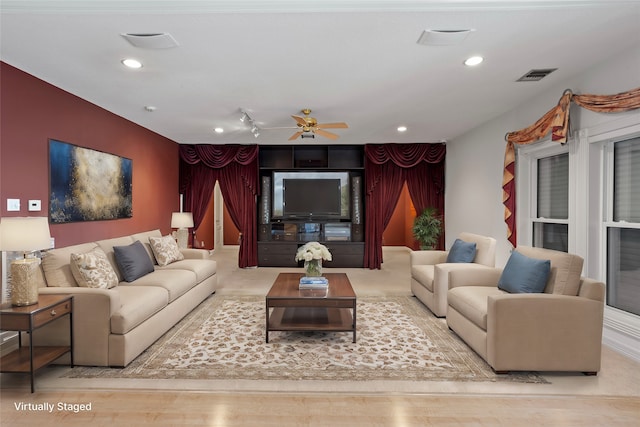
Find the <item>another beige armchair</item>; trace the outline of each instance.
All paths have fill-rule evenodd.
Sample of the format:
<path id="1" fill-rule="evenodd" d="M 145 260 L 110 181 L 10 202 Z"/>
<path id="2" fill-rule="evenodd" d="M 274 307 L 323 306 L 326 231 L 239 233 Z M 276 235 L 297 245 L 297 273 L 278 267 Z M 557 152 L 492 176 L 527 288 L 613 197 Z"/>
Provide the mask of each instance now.
<path id="1" fill-rule="evenodd" d="M 476 243 L 476 254 L 472 263 L 446 263 L 449 251 L 429 250 L 412 251 L 410 255 L 411 277 L 411 292 L 438 317 L 445 317 L 447 310 L 447 293 L 449 289 L 448 276 L 450 271 L 457 270 L 473 271 L 491 269 L 495 266 L 495 256 L 496 240 L 492 238 L 475 234 L 463 232 L 457 237 L 466 242 Z"/>
<path id="2" fill-rule="evenodd" d="M 521 371 L 574 371 L 595 374 L 600 370 L 605 288 L 604 283 L 580 276 L 584 260 L 576 255 L 540 248 L 518 246 L 517 251 L 526 257 L 550 261 L 550 273 L 543 293 L 507 293 L 497 287 L 503 270 L 498 268 L 480 272 L 462 271 L 453 271 L 449 276 L 448 309 L 446 317 L 448 326 L 485 360 L 496 372 Z"/>

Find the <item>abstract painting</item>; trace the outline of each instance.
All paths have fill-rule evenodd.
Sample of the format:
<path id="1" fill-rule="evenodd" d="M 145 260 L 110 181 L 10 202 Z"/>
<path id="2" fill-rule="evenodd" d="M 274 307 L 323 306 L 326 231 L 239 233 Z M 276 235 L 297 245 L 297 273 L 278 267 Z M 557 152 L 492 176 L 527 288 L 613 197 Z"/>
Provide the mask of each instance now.
<path id="1" fill-rule="evenodd" d="M 64 223 L 84 221 L 107 220 L 132 217 L 132 160 L 114 155 L 50 139 L 49 144 L 50 178 L 50 190 L 49 213 L 51 223 Z"/>

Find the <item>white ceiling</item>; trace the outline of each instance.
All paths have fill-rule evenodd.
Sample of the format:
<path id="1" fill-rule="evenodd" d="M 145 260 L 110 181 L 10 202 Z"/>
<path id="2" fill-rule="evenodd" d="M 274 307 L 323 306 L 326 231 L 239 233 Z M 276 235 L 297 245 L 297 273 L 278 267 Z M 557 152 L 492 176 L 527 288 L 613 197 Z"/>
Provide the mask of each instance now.
<path id="1" fill-rule="evenodd" d="M 433 142 L 452 139 L 615 54 L 640 45 L 640 3 L 636 1 L 504 1 L 264 0 L 244 1 L 180 0 L 170 1 L 140 0 L 1 0 L 1 60 L 179 143 L 234 143 L 285 144 L 293 129 L 262 129 L 257 139 L 240 119 L 240 108 L 245 109 L 261 128 L 296 126 L 291 116 L 309 107 L 319 122 L 347 121 L 350 129 L 336 129 L 341 144 L 404 142 Z M 151 50 L 132 47 L 120 34 L 169 32 L 179 44 L 176 48 Z M 462 43 L 452 46 L 425 46 L 416 43 L 424 29 L 448 30 L 475 29 Z M 533 68 L 559 68 L 540 82 L 516 83 L 516 79 Z M 462 61 L 472 54 L 484 55 L 486 62 L 475 68 L 464 67 Z M 145 63 L 137 72 L 124 68 L 119 61 L 132 56 Z M 333 143 L 318 136 L 303 143 Z M 405 134 L 395 131 L 400 124 L 409 127 Z M 212 131 L 218 126 L 226 131 L 220 135 Z M 144 106 L 155 106 L 156 111 L 146 112 Z"/>

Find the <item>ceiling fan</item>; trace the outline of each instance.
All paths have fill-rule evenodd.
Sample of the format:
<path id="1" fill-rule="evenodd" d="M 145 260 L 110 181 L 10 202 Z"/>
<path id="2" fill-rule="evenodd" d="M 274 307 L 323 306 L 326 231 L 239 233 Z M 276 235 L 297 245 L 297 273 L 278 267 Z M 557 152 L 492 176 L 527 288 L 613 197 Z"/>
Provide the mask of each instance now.
<path id="1" fill-rule="evenodd" d="M 313 137 L 317 134 L 333 140 L 338 139 L 339 135 L 323 130 L 328 129 L 349 128 L 347 124 L 343 122 L 333 123 L 318 123 L 314 117 L 310 117 L 311 110 L 307 108 L 300 111 L 304 114 L 304 117 L 294 115 L 290 116 L 297 122 L 297 125 L 300 130 L 294 134 L 289 139 L 290 141 L 298 138 Z"/>

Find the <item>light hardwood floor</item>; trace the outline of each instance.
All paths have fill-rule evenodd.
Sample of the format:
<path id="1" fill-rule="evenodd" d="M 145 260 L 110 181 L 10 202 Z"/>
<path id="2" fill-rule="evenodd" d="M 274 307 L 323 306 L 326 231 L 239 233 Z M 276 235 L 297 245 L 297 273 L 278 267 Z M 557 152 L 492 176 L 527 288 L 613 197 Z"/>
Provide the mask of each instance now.
<path id="1" fill-rule="evenodd" d="M 194 387 L 178 381 L 154 389 L 141 384 L 119 389 L 117 383 L 95 380 L 82 387 L 67 386 L 46 371 L 36 379 L 36 393 L 30 395 L 27 378 L 3 374 L 0 410 L 0 426 L 145 426 L 254 426 L 258 425 L 291 426 L 602 426 L 640 426 L 640 364 L 604 347 L 602 371 L 595 377 L 561 373 L 545 375 L 551 385 L 479 383 L 452 383 L 406 384 L 404 391 L 386 391 L 383 383 L 367 389 L 336 385 L 334 391 L 312 392 L 307 385 L 295 393 L 289 384 L 272 385 L 269 391 L 241 387 L 232 383 L 210 389 L 205 386 Z M 407 251 L 385 248 L 383 269 L 376 271 L 349 269 L 331 270 L 347 272 L 358 295 L 409 295 L 408 256 Z M 218 294 L 264 295 L 280 269 L 237 269 L 237 249 L 224 249 L 213 256 L 220 262 Z M 63 410 L 60 404 L 91 404 L 90 410 L 77 412 Z M 53 412 L 29 410 L 27 404 L 40 405 L 53 404 Z"/>

